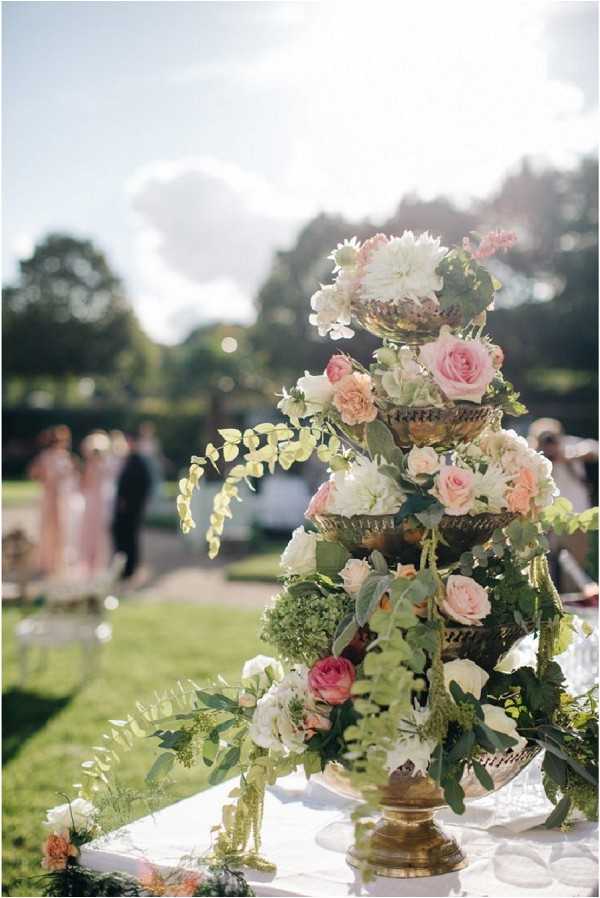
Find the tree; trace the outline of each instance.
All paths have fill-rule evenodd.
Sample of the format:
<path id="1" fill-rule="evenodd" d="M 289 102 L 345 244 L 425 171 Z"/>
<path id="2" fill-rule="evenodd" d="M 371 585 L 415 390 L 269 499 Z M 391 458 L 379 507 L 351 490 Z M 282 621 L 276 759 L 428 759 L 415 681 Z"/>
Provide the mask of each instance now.
<path id="1" fill-rule="evenodd" d="M 3 342 L 5 374 L 25 378 L 44 377 L 59 379 L 88 376 L 115 377 L 122 383 L 140 383 L 151 367 L 154 358 L 152 345 L 141 329 L 125 297 L 120 280 L 111 269 L 103 253 L 87 240 L 81 240 L 66 234 L 50 234 L 35 247 L 32 257 L 20 262 L 19 282 L 3 290 Z"/>

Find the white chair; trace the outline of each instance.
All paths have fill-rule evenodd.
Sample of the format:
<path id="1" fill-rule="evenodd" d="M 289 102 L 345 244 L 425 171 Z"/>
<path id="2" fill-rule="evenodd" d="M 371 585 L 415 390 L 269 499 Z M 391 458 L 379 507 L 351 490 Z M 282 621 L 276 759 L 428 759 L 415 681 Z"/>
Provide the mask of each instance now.
<path id="1" fill-rule="evenodd" d="M 38 670 L 43 668 L 47 662 L 49 650 L 79 643 L 82 653 L 82 676 L 84 680 L 90 677 L 96 670 L 99 658 L 99 649 L 112 638 L 112 625 L 105 620 L 105 612 L 118 607 L 118 601 L 111 594 L 123 571 L 126 559 L 123 554 L 117 554 L 109 569 L 93 579 L 56 581 L 48 582 L 46 590 L 46 607 L 44 611 L 25 618 L 18 623 L 15 629 L 19 655 L 20 683 L 24 683 L 30 671 L 30 649 L 39 649 Z"/>

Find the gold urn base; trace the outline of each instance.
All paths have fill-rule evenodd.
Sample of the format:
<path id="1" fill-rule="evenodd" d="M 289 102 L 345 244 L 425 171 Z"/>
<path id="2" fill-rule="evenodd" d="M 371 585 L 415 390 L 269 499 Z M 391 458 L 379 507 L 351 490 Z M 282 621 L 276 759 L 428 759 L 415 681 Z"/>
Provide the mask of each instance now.
<path id="1" fill-rule="evenodd" d="M 396 809 L 383 807 L 383 815 L 376 824 L 363 850 L 354 846 L 347 852 L 346 859 L 350 867 L 359 867 L 366 862 L 376 876 L 396 878 L 409 878 L 439 875 L 456 871 L 466 866 L 467 861 L 456 841 L 445 833 L 435 822 L 432 811 L 400 811 Z"/>

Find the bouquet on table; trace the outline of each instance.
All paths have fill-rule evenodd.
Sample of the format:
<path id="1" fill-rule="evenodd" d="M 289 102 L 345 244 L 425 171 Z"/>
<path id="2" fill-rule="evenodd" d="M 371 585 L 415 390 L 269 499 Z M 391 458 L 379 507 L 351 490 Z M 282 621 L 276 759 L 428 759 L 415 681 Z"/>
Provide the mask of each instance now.
<path id="1" fill-rule="evenodd" d="M 278 407 L 287 420 L 241 430 L 221 429 L 222 445 L 208 444 L 180 484 L 178 508 L 184 532 L 192 529 L 191 497 L 208 464 L 225 467 L 222 487 L 215 498 L 207 536 L 209 555 L 214 558 L 241 484 L 316 456 L 329 467 L 329 474 L 305 512 L 311 528 L 298 527 L 282 555 L 282 588 L 264 614 L 261 635 L 279 657 L 259 656 L 245 663 L 239 683 L 189 689 L 189 707 L 153 730 L 162 750 L 154 767 L 166 774 L 175 762 L 208 764 L 214 784 L 239 767 L 241 774 L 214 840 L 213 857 L 229 865 L 269 866 L 259 852 L 265 787 L 302 765 L 308 776 L 321 772 L 332 787 L 362 799 L 355 810 L 356 838 L 347 860 L 367 873 L 410 877 L 459 869 L 466 861 L 457 845 L 432 824 L 432 812 L 445 804 L 462 814 L 465 800 L 502 787 L 542 750 L 544 785 L 556 808 L 546 823 L 558 826 L 579 812 L 593 818 L 597 810 L 597 715 L 594 695 L 569 695 L 555 657 L 567 647 L 574 627 L 548 574 L 546 530 L 596 529 L 597 511 L 576 515 L 557 494 L 550 463 L 512 430 L 501 430 L 502 413 L 518 415 L 526 410 L 502 373 L 503 352 L 484 333 L 487 313 L 500 286 L 482 260 L 513 245 L 514 235 L 499 231 L 449 250 L 427 233 L 397 237 L 378 234 L 360 245 L 353 237 L 332 251 L 334 279 L 312 296 L 310 322 L 332 340 L 351 339 L 353 321 L 383 339 L 368 368 L 345 352 L 335 352 L 322 374 L 306 373 L 282 395 Z M 531 632 L 540 636 L 535 666 L 519 666 L 516 643 Z M 102 784 L 92 763 L 90 791 Z"/>

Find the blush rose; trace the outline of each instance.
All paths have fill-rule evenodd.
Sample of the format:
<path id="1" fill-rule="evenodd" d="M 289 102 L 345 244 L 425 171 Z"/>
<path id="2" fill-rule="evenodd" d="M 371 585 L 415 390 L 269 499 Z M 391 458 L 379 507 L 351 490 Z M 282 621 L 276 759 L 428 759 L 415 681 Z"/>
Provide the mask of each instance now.
<path id="1" fill-rule="evenodd" d="M 312 519 L 319 515 L 327 513 L 327 509 L 331 498 L 331 495 L 335 488 L 335 484 L 330 480 L 321 484 L 317 491 L 313 496 L 305 512 L 305 518 Z"/>
<path id="2" fill-rule="evenodd" d="M 308 678 L 309 688 L 315 697 L 331 705 L 343 704 L 350 696 L 353 683 L 356 675 L 354 666 L 347 658 L 329 656 L 316 662 L 309 672 Z"/>
<path id="3" fill-rule="evenodd" d="M 450 618 L 466 625 L 481 626 L 481 622 L 492 610 L 486 590 L 474 580 L 469 577 L 458 575 L 451 575 L 448 579 L 446 585 L 446 595 L 441 608 Z"/>
<path id="4" fill-rule="evenodd" d="M 451 516 L 455 516 L 467 514 L 473 506 L 475 495 L 474 474 L 469 470 L 453 465 L 445 465 L 440 470 L 433 488 L 430 492 L 437 497 L 444 507 L 445 513 Z"/>
<path id="5" fill-rule="evenodd" d="M 420 351 L 420 360 L 430 371 L 437 385 L 449 400 L 465 400 L 480 403 L 484 393 L 496 373 L 490 353 L 486 346 L 475 340 L 466 341 L 447 333 L 440 335 L 436 341 L 424 345 Z"/>

